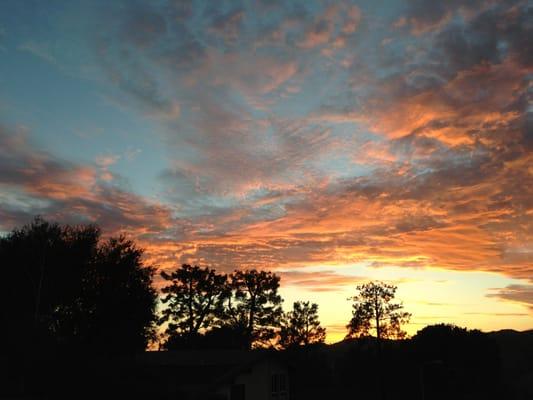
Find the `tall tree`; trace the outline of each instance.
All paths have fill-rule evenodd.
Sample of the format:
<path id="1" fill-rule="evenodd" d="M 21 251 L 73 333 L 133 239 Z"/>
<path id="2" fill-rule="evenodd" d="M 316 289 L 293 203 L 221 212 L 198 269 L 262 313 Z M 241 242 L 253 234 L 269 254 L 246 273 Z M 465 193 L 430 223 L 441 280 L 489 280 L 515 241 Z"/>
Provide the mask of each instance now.
<path id="1" fill-rule="evenodd" d="M 155 326 L 156 318 L 155 313 L 157 294 L 151 283 L 155 271 L 154 267 L 144 266 L 142 260 L 143 250 L 137 247 L 133 241 L 126 239 L 123 235 L 116 238 L 111 238 L 99 245 L 93 261 L 84 276 L 81 305 L 86 323 L 88 345 L 112 353 L 125 353 L 133 351 L 143 351 L 151 340 L 155 339 Z"/>
<path id="2" fill-rule="evenodd" d="M 347 326 L 348 330 L 347 338 L 360 337 L 369 336 L 372 331 L 379 341 L 384 338 L 397 339 L 405 338 L 406 334 L 400 327 L 409 321 L 411 314 L 403 310 L 403 304 L 393 302 L 397 288 L 396 286 L 386 284 L 382 282 L 370 282 L 356 287 L 358 293 L 354 296 L 349 298 L 353 303 L 352 318 Z"/>
<path id="3" fill-rule="evenodd" d="M 267 345 L 276 335 L 276 330 L 281 324 L 282 311 L 281 304 L 283 300 L 278 292 L 280 278 L 271 272 L 254 270 L 236 270 L 230 277 L 230 287 L 232 291 L 232 296 L 228 298 L 226 310 L 228 322 L 237 332 L 243 333 L 247 347 L 255 347 Z"/>
<path id="4" fill-rule="evenodd" d="M 97 351 L 132 351 L 144 349 L 149 338 L 154 317 L 156 294 L 151 285 L 153 269 L 144 267 L 141 261 L 142 252 L 133 243 L 122 238 L 101 242 L 99 229 L 94 226 L 73 226 L 50 223 L 37 217 L 33 222 L 0 238 L 0 268 L 2 275 L 0 282 L 0 319 L 5 329 L 0 330 L 1 341 L 12 345 L 4 350 L 17 352 L 32 345 L 36 348 L 51 349 L 56 346 L 79 346 Z"/>
<path id="5" fill-rule="evenodd" d="M 285 314 L 283 320 L 283 324 L 280 331 L 280 344 L 283 348 L 287 348 L 297 346 L 305 346 L 318 343 L 323 343 L 325 339 L 326 329 L 320 326 L 320 322 L 318 316 L 318 305 L 315 303 L 297 301 L 293 303 L 293 309 Z"/>
<path id="6" fill-rule="evenodd" d="M 220 319 L 223 314 L 223 300 L 228 296 L 227 276 L 216 273 L 215 269 L 204 268 L 184 264 L 170 274 L 164 272 L 160 273 L 164 280 L 169 281 L 168 285 L 162 288 L 163 297 L 162 302 L 168 306 L 162 311 L 161 323 L 168 323 L 166 331 L 168 337 L 167 346 L 182 339 L 191 343 L 201 330 L 205 331 L 216 326 L 220 326 Z"/>
<path id="7" fill-rule="evenodd" d="M 97 250 L 97 244 L 101 233 L 95 226 L 61 226 L 55 223 L 50 223 L 38 217 L 29 224 L 15 230 L 0 238 L 0 268 L 2 276 L 0 280 L 0 317 L 3 327 L 0 331 L 1 343 L 10 343 L 10 346 L 4 347 L 4 351 L 19 351 L 31 345 L 41 349 L 51 346 L 51 342 L 59 329 L 72 340 L 75 321 L 79 314 L 78 301 L 81 295 L 84 274 L 91 263 Z"/>
<path id="8" fill-rule="evenodd" d="M 405 337 L 406 333 L 401 329 L 401 325 L 408 322 L 411 314 L 403 310 L 403 304 L 393 302 L 397 288 L 396 286 L 383 283 L 384 282 L 370 282 L 356 287 L 358 293 L 354 296 L 348 299 L 353 301 L 352 309 L 352 318 L 347 326 L 349 331 L 346 337 L 349 338 L 369 336 L 371 332 L 375 333 L 377 352 L 376 389 L 379 399 L 385 399 L 385 394 L 387 389 L 384 384 L 382 354 L 382 339 L 400 339 Z"/>

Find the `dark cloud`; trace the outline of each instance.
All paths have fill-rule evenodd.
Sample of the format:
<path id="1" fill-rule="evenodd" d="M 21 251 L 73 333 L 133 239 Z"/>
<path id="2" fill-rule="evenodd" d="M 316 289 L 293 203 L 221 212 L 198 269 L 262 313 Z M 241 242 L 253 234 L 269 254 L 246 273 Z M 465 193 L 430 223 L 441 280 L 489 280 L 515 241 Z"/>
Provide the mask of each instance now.
<path id="1" fill-rule="evenodd" d="M 447 225 L 439 221 L 435 218 L 428 216 L 408 216 L 400 221 L 398 221 L 395 227 L 396 232 L 412 232 L 429 230 L 439 228 L 446 226 Z"/>
<path id="2" fill-rule="evenodd" d="M 460 23 L 456 25 L 451 24 L 435 38 L 435 47 L 443 53 L 442 59 L 446 61 L 446 66 L 452 67 L 452 71 L 460 71 L 482 63 L 496 63 L 501 62 L 502 57 L 498 48 L 498 37 L 494 33 L 495 15 L 491 15 L 490 18 L 481 19 L 477 18 L 474 24 L 468 24 L 466 28 Z M 490 26 L 492 29 L 486 29 Z"/>
<path id="3" fill-rule="evenodd" d="M 496 293 L 491 293 L 486 296 L 489 297 L 494 297 L 513 302 L 517 303 L 522 304 L 528 307 L 531 312 L 533 312 L 533 285 L 521 285 L 515 284 L 499 289 L 493 289 Z"/>
<path id="4" fill-rule="evenodd" d="M 506 57 L 511 57 L 526 66 L 531 65 L 531 43 L 524 42 L 524 37 L 530 36 L 533 28 L 529 22 L 532 17 L 532 8 L 523 4 L 517 4 L 513 9 L 508 5 L 497 4 L 477 14 L 470 20 L 452 23 L 446 26 L 435 38 L 435 49 L 440 50 L 441 55 L 433 54 L 442 60 L 445 68 L 449 68 L 453 71 L 459 71 L 471 68 L 476 65 L 487 63 L 494 64 L 502 62 Z"/>

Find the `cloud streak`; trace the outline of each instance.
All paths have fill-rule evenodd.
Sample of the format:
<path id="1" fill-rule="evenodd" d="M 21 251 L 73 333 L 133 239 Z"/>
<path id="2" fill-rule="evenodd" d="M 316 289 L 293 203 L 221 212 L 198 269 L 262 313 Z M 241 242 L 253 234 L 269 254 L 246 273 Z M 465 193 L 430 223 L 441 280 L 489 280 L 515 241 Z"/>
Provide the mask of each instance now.
<path id="1" fill-rule="evenodd" d="M 504 300 L 524 305 L 528 307 L 533 312 L 533 285 L 510 285 L 506 287 L 499 289 L 494 289 L 494 293 L 487 294 L 488 297 L 500 298 Z"/>

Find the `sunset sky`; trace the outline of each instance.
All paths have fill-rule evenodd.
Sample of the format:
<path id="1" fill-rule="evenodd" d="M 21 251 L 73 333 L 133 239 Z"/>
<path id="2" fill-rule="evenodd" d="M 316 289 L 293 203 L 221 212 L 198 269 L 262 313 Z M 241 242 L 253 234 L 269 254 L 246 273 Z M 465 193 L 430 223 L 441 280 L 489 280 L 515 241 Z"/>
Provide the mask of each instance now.
<path id="1" fill-rule="evenodd" d="M 359 284 L 374 278 L 398 285 L 398 296 L 413 315 L 408 331 L 412 334 L 427 324 L 445 322 L 485 330 L 533 328 L 533 7 L 529 1 L 287 1 L 40 1 L 2 0 L 0 4 L 0 234 L 29 222 L 37 214 L 62 223 L 97 223 L 106 234 L 126 233 L 146 249 L 146 259 L 164 270 L 185 263 L 208 265 L 227 272 L 240 268 L 265 268 L 279 273 L 286 309 L 297 299 L 316 301 L 330 341 L 342 339 L 351 313 L 347 299 Z"/>

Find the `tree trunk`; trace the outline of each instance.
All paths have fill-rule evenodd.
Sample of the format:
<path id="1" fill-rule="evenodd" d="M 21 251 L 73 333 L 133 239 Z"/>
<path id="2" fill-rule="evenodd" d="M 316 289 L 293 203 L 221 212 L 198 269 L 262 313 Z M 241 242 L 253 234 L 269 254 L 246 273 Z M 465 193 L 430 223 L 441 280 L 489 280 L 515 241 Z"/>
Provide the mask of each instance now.
<path id="1" fill-rule="evenodd" d="M 252 337 L 254 325 L 255 309 L 255 296 L 251 296 L 250 310 L 249 314 L 248 329 L 247 336 L 248 334 L 248 347 L 251 348 L 252 344 Z"/>
<path id="2" fill-rule="evenodd" d="M 192 336 L 194 328 L 193 312 L 192 305 L 192 295 L 193 297 L 192 290 L 192 278 L 190 278 L 189 283 L 189 296 L 188 300 L 189 318 L 189 336 Z"/>
<path id="3" fill-rule="evenodd" d="M 378 296 L 376 291 L 375 296 L 375 307 L 376 329 L 376 333 L 377 341 L 376 339 L 377 347 L 377 366 L 376 371 L 377 375 L 378 395 L 378 399 L 383 400 L 385 399 L 384 393 L 382 371 L 382 352 L 381 329 L 380 322 L 381 316 L 379 310 L 379 301 Z"/>

